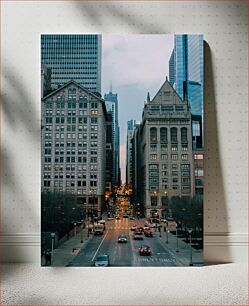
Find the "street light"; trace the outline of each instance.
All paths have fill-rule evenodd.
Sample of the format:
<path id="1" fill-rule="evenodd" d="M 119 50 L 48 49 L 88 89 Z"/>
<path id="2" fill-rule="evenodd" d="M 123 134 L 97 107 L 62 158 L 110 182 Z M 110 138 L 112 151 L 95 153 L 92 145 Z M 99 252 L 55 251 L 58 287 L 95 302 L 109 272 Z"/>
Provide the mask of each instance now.
<path id="1" fill-rule="evenodd" d="M 179 252 L 178 243 L 178 225 L 176 225 L 176 252 Z"/>
<path id="2" fill-rule="evenodd" d="M 74 226 L 74 237 L 76 237 L 76 229 L 77 223 L 75 221 Z"/>
<path id="3" fill-rule="evenodd" d="M 169 232 L 170 232 L 167 226 L 166 233 L 166 243 L 168 244 L 169 243 L 168 236 Z"/>
<path id="4" fill-rule="evenodd" d="M 190 237 L 190 261 L 189 266 L 193 266 L 192 255 L 192 238 L 191 233 L 192 235 L 192 229 L 188 229 L 188 232 L 190 236 L 189 239 Z"/>
<path id="5" fill-rule="evenodd" d="M 81 220 L 81 243 L 83 243 L 83 221 L 85 220 Z"/>
<path id="6" fill-rule="evenodd" d="M 52 242 L 51 253 L 51 266 L 53 262 L 53 257 L 54 245 L 55 233 L 51 233 Z"/>

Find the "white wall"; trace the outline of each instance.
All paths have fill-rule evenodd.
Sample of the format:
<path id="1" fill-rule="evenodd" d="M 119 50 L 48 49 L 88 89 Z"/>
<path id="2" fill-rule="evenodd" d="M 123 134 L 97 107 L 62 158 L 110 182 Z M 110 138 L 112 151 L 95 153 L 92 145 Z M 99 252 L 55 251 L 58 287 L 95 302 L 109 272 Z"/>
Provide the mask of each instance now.
<path id="1" fill-rule="evenodd" d="M 248 235 L 247 222 L 248 218 L 247 203 L 247 121 L 247 87 L 248 83 L 247 66 L 247 1 L 167 1 L 111 2 L 45 1 L 2 1 L 1 72 L 1 85 L 3 96 L 1 119 L 2 157 L 3 173 L 1 195 L 1 220 L 3 255 L 5 261 L 40 261 L 40 255 L 40 90 L 40 33 L 155 33 L 160 34 L 171 33 L 203 33 L 207 43 L 205 49 L 205 136 L 207 150 L 205 164 L 205 245 L 204 254 L 207 262 L 235 262 L 247 260 Z"/>

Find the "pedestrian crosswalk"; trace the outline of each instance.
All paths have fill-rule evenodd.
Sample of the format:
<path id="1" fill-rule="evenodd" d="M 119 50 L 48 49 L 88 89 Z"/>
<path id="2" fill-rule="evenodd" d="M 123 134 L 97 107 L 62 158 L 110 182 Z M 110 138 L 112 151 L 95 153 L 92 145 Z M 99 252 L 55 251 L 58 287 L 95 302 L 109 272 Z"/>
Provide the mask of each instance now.
<path id="1" fill-rule="evenodd" d="M 128 230 L 131 228 L 128 226 L 112 226 L 114 227 L 109 227 L 106 229 L 111 230 L 121 229 L 126 230 L 124 229 Z"/>

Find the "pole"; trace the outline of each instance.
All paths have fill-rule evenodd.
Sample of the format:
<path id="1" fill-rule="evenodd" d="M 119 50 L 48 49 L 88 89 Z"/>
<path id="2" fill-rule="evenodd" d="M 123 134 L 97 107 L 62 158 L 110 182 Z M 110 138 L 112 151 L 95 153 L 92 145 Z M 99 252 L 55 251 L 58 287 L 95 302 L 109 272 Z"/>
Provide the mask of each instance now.
<path id="1" fill-rule="evenodd" d="M 83 222 L 81 225 L 81 243 L 83 243 Z"/>
<path id="2" fill-rule="evenodd" d="M 167 227 L 166 234 L 166 243 L 168 244 L 169 243 L 168 239 L 168 235 L 169 231 Z"/>
<path id="3" fill-rule="evenodd" d="M 191 233 L 192 235 L 192 230 L 189 230 L 190 238 L 190 261 L 189 266 L 193 266 L 192 255 L 192 237 Z"/>
<path id="4" fill-rule="evenodd" d="M 52 237 L 52 241 L 51 254 L 51 267 L 53 262 L 53 258 L 54 244 L 54 238 L 55 238 L 54 234 L 52 235 L 51 233 Z"/>
<path id="5" fill-rule="evenodd" d="M 178 243 L 178 228 L 176 225 L 176 252 L 179 252 Z"/>

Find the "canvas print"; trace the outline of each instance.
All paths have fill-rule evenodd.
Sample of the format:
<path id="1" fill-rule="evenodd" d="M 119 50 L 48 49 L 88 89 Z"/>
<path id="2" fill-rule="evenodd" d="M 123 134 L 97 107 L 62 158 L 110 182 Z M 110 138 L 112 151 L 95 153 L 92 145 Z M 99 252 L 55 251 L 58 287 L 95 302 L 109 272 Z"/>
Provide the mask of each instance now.
<path id="1" fill-rule="evenodd" d="M 174 35 L 134 35 L 42 34 L 41 39 L 41 266 L 89 267 L 139 267 L 201 266 L 203 262 L 203 203 L 204 175 L 203 168 L 204 154 L 203 35 L 178 34 Z"/>

